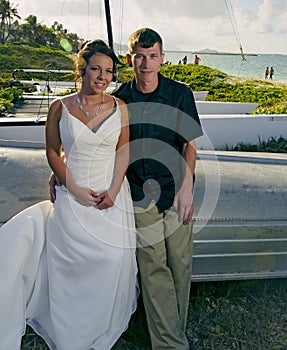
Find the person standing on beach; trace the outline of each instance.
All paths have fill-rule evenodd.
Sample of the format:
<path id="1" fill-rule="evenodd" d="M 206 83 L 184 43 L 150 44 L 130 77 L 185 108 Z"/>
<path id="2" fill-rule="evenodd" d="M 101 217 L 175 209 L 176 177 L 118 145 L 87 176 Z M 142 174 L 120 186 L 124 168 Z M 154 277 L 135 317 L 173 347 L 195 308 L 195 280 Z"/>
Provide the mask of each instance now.
<path id="1" fill-rule="evenodd" d="M 266 67 L 265 74 L 265 80 L 267 80 L 269 76 L 269 67 Z"/>
<path id="2" fill-rule="evenodd" d="M 164 56 L 162 49 L 162 39 L 158 33 L 148 28 L 141 28 L 129 36 L 127 60 L 133 68 L 135 76 L 133 80 L 123 84 L 113 94 L 127 102 L 130 116 L 130 163 L 127 173 L 134 205 L 135 219 L 138 237 L 137 256 L 143 301 L 146 313 L 149 332 L 153 350 L 173 349 L 178 350 L 189 350 L 190 346 L 185 335 L 192 268 L 192 250 L 193 246 L 192 217 L 194 206 L 192 195 L 196 157 L 196 148 L 194 139 L 202 135 L 200 124 L 192 91 L 182 84 L 163 77 L 159 72 Z"/>
<path id="3" fill-rule="evenodd" d="M 183 65 L 187 64 L 187 56 L 185 55 L 182 59 L 182 64 L 185 64 Z"/>
<path id="4" fill-rule="evenodd" d="M 198 65 L 199 64 L 201 60 L 199 56 L 195 55 L 194 62 L 194 64 Z"/>
<path id="5" fill-rule="evenodd" d="M 274 70 L 274 69 L 272 66 L 270 69 L 269 76 L 270 80 L 273 80 Z"/>

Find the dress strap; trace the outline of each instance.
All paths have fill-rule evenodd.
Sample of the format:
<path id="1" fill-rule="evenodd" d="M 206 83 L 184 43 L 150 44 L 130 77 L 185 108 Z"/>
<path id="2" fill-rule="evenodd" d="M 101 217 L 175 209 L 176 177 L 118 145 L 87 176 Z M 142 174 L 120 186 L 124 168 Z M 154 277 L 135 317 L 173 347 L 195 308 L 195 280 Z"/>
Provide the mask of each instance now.
<path id="1" fill-rule="evenodd" d="M 61 103 L 63 107 L 67 109 L 67 107 L 63 101 L 63 99 L 62 98 L 58 98 L 58 99 Z"/>
<path id="2" fill-rule="evenodd" d="M 112 96 L 114 100 L 116 108 L 117 107 L 119 107 L 119 105 L 118 98 L 112 95 Z"/>
<path id="3" fill-rule="evenodd" d="M 60 102 L 62 106 L 62 110 L 61 117 L 62 119 L 63 113 L 69 114 L 69 111 L 65 103 L 64 103 L 62 98 L 58 98 L 58 99 Z"/>

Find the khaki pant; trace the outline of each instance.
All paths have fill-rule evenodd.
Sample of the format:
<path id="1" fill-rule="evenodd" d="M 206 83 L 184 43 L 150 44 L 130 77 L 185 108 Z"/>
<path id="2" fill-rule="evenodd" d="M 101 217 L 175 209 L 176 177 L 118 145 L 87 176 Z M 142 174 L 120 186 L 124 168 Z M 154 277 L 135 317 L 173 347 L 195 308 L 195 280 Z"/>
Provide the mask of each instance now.
<path id="1" fill-rule="evenodd" d="M 159 213 L 154 203 L 146 210 L 135 208 L 135 217 L 138 234 L 138 241 L 137 256 L 141 282 L 143 300 L 147 317 L 147 321 L 153 350 L 169 349 L 180 350 L 185 350 L 189 349 L 188 342 L 185 333 L 189 299 L 192 265 L 192 250 L 193 244 L 192 225 L 181 225 L 178 220 L 178 214 L 172 209 L 163 213 Z"/>

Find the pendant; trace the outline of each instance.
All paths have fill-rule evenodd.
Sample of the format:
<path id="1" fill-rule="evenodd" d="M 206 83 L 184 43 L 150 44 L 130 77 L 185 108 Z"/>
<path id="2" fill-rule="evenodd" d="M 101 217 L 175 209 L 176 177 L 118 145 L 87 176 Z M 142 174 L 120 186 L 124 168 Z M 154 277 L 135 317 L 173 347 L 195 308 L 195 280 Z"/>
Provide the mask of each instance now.
<path id="1" fill-rule="evenodd" d="M 84 110 L 81 104 L 80 103 L 79 108 L 89 119 L 90 117 L 90 113 L 85 111 Z"/>
<path id="2" fill-rule="evenodd" d="M 79 105 L 79 109 L 84 113 L 87 118 L 91 118 L 93 116 L 90 113 L 90 112 L 84 110 L 83 106 L 82 105 L 78 94 L 77 93 L 76 101 Z M 97 111 L 95 113 L 94 111 L 95 117 L 99 117 L 98 116 L 101 110 L 102 109 L 105 102 L 104 95 L 102 95 L 101 103 L 100 104 Z"/>

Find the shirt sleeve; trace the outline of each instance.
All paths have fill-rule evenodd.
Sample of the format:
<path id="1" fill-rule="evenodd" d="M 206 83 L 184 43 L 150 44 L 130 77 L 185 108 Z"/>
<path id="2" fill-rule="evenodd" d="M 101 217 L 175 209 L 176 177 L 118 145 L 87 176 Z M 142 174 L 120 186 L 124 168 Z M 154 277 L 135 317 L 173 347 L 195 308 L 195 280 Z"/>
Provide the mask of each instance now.
<path id="1" fill-rule="evenodd" d="M 185 143 L 197 138 L 203 135 L 203 133 L 195 102 L 194 96 L 191 90 L 185 87 L 181 90 L 180 98 L 179 111 L 178 126 L 177 130 L 179 137 L 183 139 Z"/>

